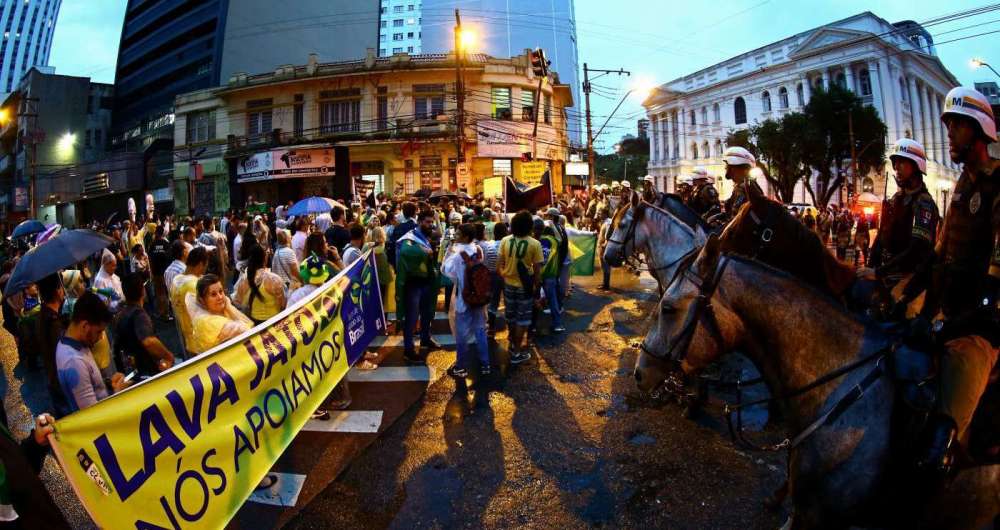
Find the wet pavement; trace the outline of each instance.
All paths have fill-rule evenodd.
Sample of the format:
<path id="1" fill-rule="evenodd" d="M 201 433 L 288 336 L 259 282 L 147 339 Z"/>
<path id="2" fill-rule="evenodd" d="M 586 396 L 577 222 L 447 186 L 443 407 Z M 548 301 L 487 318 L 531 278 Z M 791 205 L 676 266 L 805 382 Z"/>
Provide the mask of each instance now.
<path id="1" fill-rule="evenodd" d="M 539 336 L 533 359 L 515 368 L 508 365 L 504 335 L 491 348 L 494 370 L 490 378 L 461 380 L 436 376 L 423 383 L 362 381 L 352 385 L 355 412 L 381 412 L 377 422 L 335 432 L 305 432 L 299 435 L 274 468 L 298 479 L 295 499 L 286 507 L 253 500 L 246 504 L 230 527 L 347 528 L 557 528 L 605 527 L 708 528 L 777 528 L 786 514 L 765 510 L 762 502 L 784 478 L 784 455 L 750 453 L 731 444 L 721 417 L 721 399 L 735 400 L 731 389 L 717 389 L 702 415 L 686 420 L 679 407 L 638 393 L 631 377 L 636 352 L 628 345 L 643 336 L 650 323 L 646 318 L 655 302 L 655 282 L 616 270 L 610 294 L 597 290 L 598 278 L 576 278 L 564 319 L 569 333 Z M 0 356 L 6 375 L 5 405 L 16 437 L 26 436 L 32 415 L 47 409 L 48 403 L 40 372 L 25 373 L 19 365 L 11 336 L 0 330 Z M 47 487 L 75 528 L 93 527 L 51 457 L 43 473 Z M 391 336 L 379 350 L 385 363 L 373 373 L 384 377 L 403 368 Z M 725 380 L 754 378 L 754 372 L 745 363 L 733 362 L 720 371 Z M 431 355 L 432 374 L 440 374 L 454 360 L 453 347 Z M 177 344 L 173 325 L 160 322 L 157 332 L 170 347 Z M 746 421 L 758 430 L 766 421 L 766 410 L 753 411 Z M 766 429 L 754 435 L 773 441 L 779 436 Z M 447 333 L 447 322 L 437 321 L 433 333 Z M 750 389 L 743 399 L 753 399 L 760 389 Z"/>
<path id="2" fill-rule="evenodd" d="M 430 387 L 423 399 L 404 414 L 289 522 L 287 528 L 514 528 L 646 527 L 667 528 L 777 528 L 786 514 L 765 510 L 763 501 L 784 479 L 784 455 L 750 453 L 731 444 L 721 419 L 719 398 L 733 399 L 732 391 L 715 393 L 705 412 L 692 421 L 684 418 L 679 408 L 638 393 L 631 377 L 636 353 L 628 344 L 645 334 L 648 313 L 656 298 L 653 280 L 616 271 L 611 294 L 596 290 L 596 278 L 574 279 L 575 288 L 564 319 L 570 333 L 540 337 L 532 360 L 483 381 L 457 381 L 446 376 Z M 737 363 L 722 370 L 745 379 L 754 377 L 751 369 Z M 757 411 L 749 420 L 759 428 L 766 420 L 766 411 Z M 766 430 L 755 435 L 768 439 L 779 436 Z M 502 351 L 493 364 L 505 365 Z"/>

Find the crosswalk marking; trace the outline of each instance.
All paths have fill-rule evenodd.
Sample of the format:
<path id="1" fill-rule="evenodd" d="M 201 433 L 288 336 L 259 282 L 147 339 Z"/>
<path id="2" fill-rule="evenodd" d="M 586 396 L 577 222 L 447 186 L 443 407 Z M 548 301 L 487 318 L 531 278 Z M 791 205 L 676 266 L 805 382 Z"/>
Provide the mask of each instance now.
<path id="1" fill-rule="evenodd" d="M 277 481 L 271 487 L 263 490 L 254 490 L 247 501 L 265 504 L 284 507 L 294 507 L 297 501 L 299 494 L 306 479 L 306 475 L 289 473 L 270 472 L 267 474 L 277 476 Z"/>
<path id="2" fill-rule="evenodd" d="M 435 320 L 448 320 L 448 312 L 437 312 L 433 315 Z M 388 320 L 393 321 L 391 320 L 396 320 L 396 312 L 389 312 L 387 315 Z"/>
<path id="3" fill-rule="evenodd" d="M 404 367 L 380 367 L 375 370 L 363 370 L 351 369 L 348 375 L 348 382 L 405 382 L 409 381 L 424 382 L 432 382 L 437 379 L 435 368 L 428 366 L 408 366 Z"/>
<path id="4" fill-rule="evenodd" d="M 331 416 L 329 420 L 309 420 L 303 428 L 304 431 L 321 432 L 356 433 L 377 433 L 382 422 L 383 411 L 351 411 L 329 411 Z"/>
<path id="5" fill-rule="evenodd" d="M 399 335 L 383 336 L 378 336 L 373 339 L 369 345 L 369 348 L 386 348 L 403 347 L 403 337 L 400 333 Z M 449 334 L 437 334 L 431 336 L 443 347 L 454 347 L 456 343 L 454 336 Z M 415 347 L 419 347 L 419 338 L 415 336 Z"/>

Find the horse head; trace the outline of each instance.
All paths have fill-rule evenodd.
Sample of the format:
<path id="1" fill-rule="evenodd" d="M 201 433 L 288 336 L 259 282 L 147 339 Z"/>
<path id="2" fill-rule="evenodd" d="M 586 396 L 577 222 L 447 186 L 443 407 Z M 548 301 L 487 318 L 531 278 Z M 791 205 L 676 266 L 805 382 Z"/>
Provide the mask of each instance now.
<path id="1" fill-rule="evenodd" d="M 720 316 L 729 317 L 720 313 L 720 308 L 712 305 L 712 298 L 719 284 L 729 259 L 722 254 L 720 238 L 713 234 L 699 252 L 681 264 L 664 293 L 659 306 L 657 321 L 647 334 L 641 345 L 634 372 L 638 387 L 644 391 L 653 391 L 674 372 L 681 371 L 686 374 L 696 372 L 716 359 L 731 348 L 722 334 Z"/>
<path id="2" fill-rule="evenodd" d="M 606 263 L 613 267 L 621 267 L 626 258 L 635 252 L 637 248 L 644 248 L 646 244 L 645 233 L 637 234 L 638 223 L 642 220 L 644 212 L 644 205 L 637 194 L 633 194 L 630 202 L 620 206 L 612 219 L 612 233 L 608 239 L 603 258 Z"/>

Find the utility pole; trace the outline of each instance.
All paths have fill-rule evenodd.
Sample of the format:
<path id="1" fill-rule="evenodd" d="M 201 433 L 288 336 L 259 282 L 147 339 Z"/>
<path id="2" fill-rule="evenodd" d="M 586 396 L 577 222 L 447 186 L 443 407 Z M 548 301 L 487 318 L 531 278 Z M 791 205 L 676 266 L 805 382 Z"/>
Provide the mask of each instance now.
<path id="1" fill-rule="evenodd" d="M 590 99 L 591 87 L 589 73 L 594 72 L 604 75 L 610 74 L 629 75 L 631 73 L 622 69 L 616 70 L 590 69 L 585 62 L 583 66 L 584 74 L 583 89 L 585 96 L 585 112 L 587 132 L 588 172 L 588 182 L 587 186 L 588 198 L 592 196 L 592 189 L 596 174 L 595 161 L 595 155 L 593 146 L 595 137 L 592 131 L 592 120 L 590 104 Z M 612 113 L 614 114 L 624 101 L 624 98 Z M 603 132 L 603 127 L 598 133 Z"/>
<path id="2" fill-rule="evenodd" d="M 465 126 L 464 113 L 464 87 L 462 71 L 462 49 L 461 34 L 462 30 L 459 9 L 455 9 L 455 17 L 456 23 L 454 31 L 456 62 L 456 100 L 457 104 L 456 121 L 456 181 L 449 184 L 453 189 L 457 189 L 458 171 L 459 164 L 465 164 L 464 145 L 464 130 Z"/>

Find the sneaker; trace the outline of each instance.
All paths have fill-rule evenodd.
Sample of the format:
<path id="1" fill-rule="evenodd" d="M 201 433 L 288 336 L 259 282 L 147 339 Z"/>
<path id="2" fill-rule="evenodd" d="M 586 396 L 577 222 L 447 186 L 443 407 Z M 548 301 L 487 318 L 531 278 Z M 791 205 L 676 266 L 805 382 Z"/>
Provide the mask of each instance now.
<path id="1" fill-rule="evenodd" d="M 456 365 L 454 365 L 448 369 L 448 373 L 450 377 L 457 378 L 467 378 L 468 374 L 467 370 Z"/>
<path id="2" fill-rule="evenodd" d="M 482 376 L 489 376 L 491 373 L 491 367 L 489 364 L 485 364 L 480 366 L 479 374 Z"/>
<path id="3" fill-rule="evenodd" d="M 560 325 L 553 328 L 552 331 L 554 333 L 561 333 L 566 332 L 566 328 L 565 327 Z"/>
<path id="4" fill-rule="evenodd" d="M 511 364 L 519 364 L 525 362 L 531 358 L 531 352 L 524 350 L 526 351 L 520 351 L 512 352 L 510 356 L 510 360 Z"/>
<path id="5" fill-rule="evenodd" d="M 325 421 L 330 419 L 330 415 L 329 411 L 322 409 L 318 409 L 311 414 L 310 419 L 315 420 Z"/>

